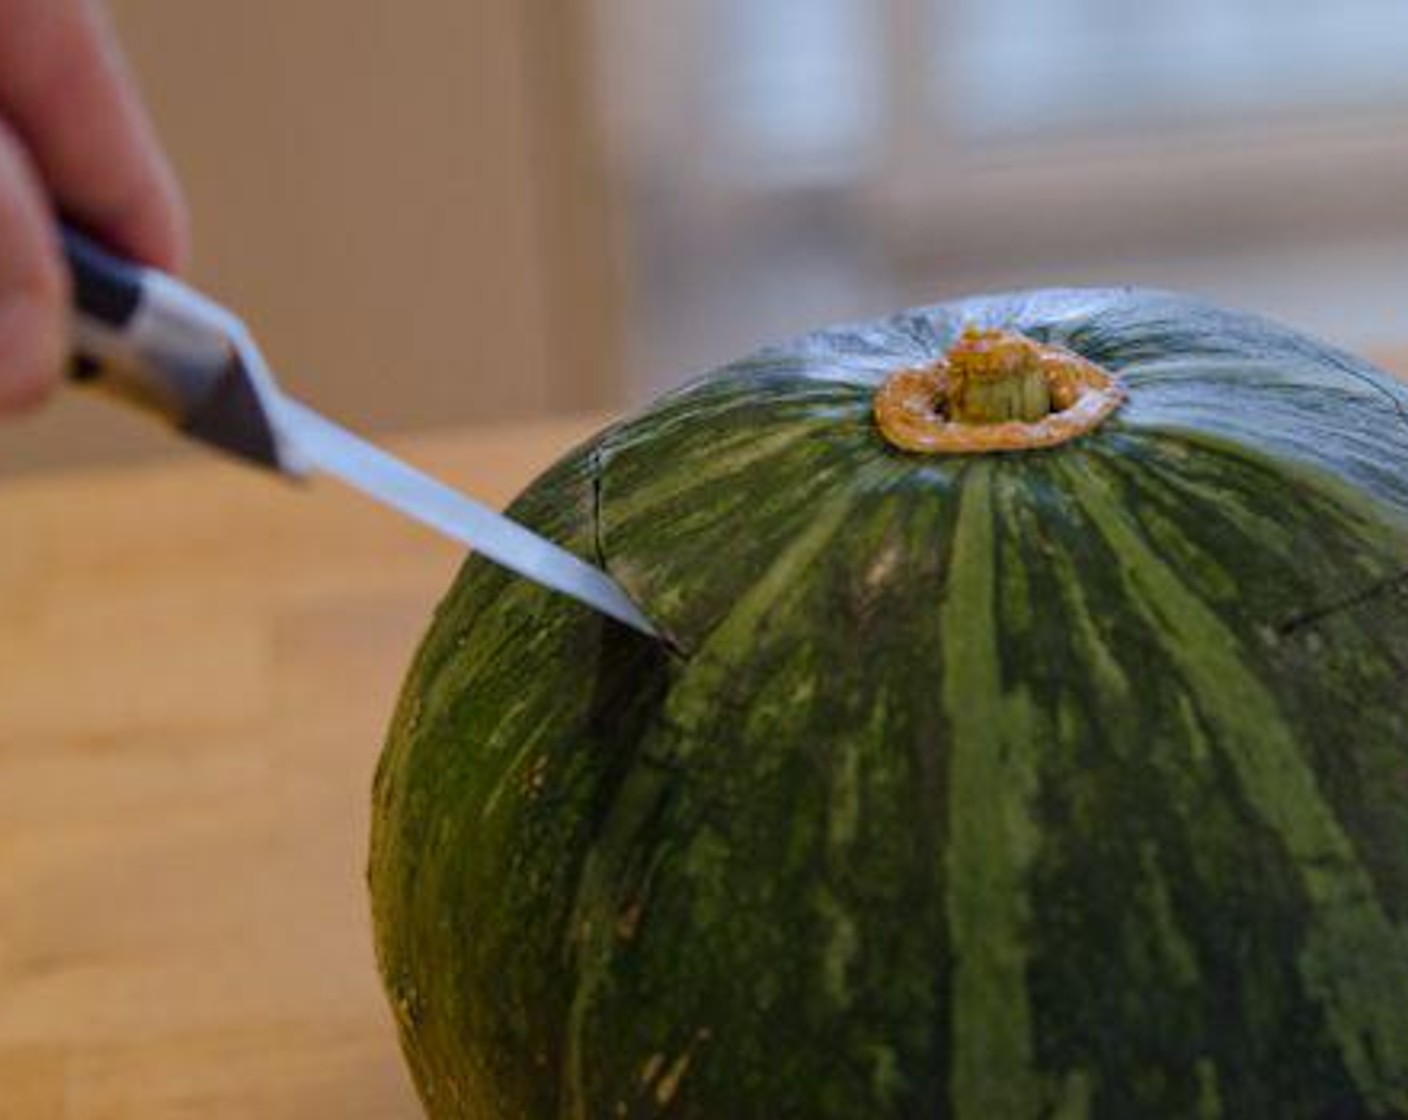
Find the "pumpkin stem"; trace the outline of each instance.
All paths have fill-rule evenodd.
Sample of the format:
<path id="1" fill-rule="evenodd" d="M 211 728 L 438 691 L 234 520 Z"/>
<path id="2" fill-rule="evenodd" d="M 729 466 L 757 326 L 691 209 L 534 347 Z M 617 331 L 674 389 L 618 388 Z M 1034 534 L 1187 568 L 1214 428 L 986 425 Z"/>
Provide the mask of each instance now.
<path id="1" fill-rule="evenodd" d="M 947 416 L 953 422 L 969 424 L 988 424 L 1008 421 L 1035 422 L 1053 411 L 1050 389 L 1042 364 L 1040 347 L 1019 334 L 997 330 L 981 330 L 970 327 L 948 353 Z"/>
<path id="2" fill-rule="evenodd" d="M 944 358 L 929 368 L 901 370 L 883 383 L 875 399 L 875 416 L 885 438 L 899 449 L 929 453 L 1019 450 L 1053 446 L 1095 428 L 1125 399 L 1111 374 L 1066 349 L 1038 343 L 1011 330 L 968 328 Z"/>

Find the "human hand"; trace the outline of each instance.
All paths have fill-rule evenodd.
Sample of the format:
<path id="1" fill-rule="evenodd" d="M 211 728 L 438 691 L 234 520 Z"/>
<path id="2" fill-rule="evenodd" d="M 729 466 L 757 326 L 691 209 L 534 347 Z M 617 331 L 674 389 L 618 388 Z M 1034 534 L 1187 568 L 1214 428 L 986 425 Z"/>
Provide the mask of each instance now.
<path id="1" fill-rule="evenodd" d="M 179 189 L 123 60 L 113 32 L 97 0 L 0 0 L 0 416 L 32 407 L 43 401 L 58 382 L 67 349 L 66 310 L 69 280 L 58 239 L 58 213 L 133 258 L 171 271 L 180 268 L 186 251 L 186 219 Z"/>

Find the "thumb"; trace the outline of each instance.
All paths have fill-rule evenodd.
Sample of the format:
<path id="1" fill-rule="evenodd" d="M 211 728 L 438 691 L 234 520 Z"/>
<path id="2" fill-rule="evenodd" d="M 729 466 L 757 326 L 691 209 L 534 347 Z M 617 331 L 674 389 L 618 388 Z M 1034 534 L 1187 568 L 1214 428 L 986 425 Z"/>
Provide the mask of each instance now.
<path id="1" fill-rule="evenodd" d="M 0 125 L 0 415 L 27 410 L 45 399 L 58 382 L 67 346 L 66 307 L 67 278 L 58 247 L 56 222 L 31 160 L 22 143 L 9 128 Z"/>

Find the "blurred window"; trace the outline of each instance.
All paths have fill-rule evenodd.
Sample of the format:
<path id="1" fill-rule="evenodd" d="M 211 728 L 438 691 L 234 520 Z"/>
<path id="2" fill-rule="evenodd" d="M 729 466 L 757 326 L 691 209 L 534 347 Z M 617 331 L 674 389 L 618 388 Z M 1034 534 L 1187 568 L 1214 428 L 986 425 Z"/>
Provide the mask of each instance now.
<path id="1" fill-rule="evenodd" d="M 1334 335 L 1349 321 L 1402 319 L 1398 307 L 1408 227 L 1408 0 L 854 0 L 594 0 L 599 16 L 602 79 L 611 142 L 627 211 L 637 369 L 697 367 L 811 323 L 979 288 L 1065 283 L 1135 282 L 1191 288 L 1284 315 Z"/>
<path id="2" fill-rule="evenodd" d="M 972 136 L 1010 135 L 1056 127 L 1078 127 L 1352 107 L 1408 99 L 1408 5 L 1401 0 L 1183 0 L 1175 4 L 1142 4 L 1111 0 L 927 0 L 936 6 L 934 57 L 948 64 L 932 73 L 932 89 L 944 114 L 957 105 L 956 126 Z"/>
<path id="3" fill-rule="evenodd" d="M 741 175 L 777 183 L 847 179 L 862 172 L 882 118 L 879 46 L 873 0 L 724 0 L 719 8 L 710 75 L 712 98 L 725 140 L 723 155 Z"/>
<path id="4" fill-rule="evenodd" d="M 699 41 L 680 46 L 692 65 L 666 74 L 673 86 L 634 90 L 631 97 L 674 104 L 682 126 L 672 138 L 686 157 L 710 161 L 704 177 L 762 187 L 853 182 L 875 173 L 960 157 L 967 149 L 1050 141 L 1054 134 L 1115 137 L 1154 127 L 1191 131 L 1345 119 L 1356 113 L 1408 105 L 1408 2 L 1397 0 L 1187 0 L 1174 4 L 1133 4 L 1125 0 L 704 0 L 671 0 L 675 9 L 687 9 Z M 638 5 L 636 21 L 672 19 L 647 5 Z M 600 0 L 607 7 L 631 8 L 633 0 Z"/>

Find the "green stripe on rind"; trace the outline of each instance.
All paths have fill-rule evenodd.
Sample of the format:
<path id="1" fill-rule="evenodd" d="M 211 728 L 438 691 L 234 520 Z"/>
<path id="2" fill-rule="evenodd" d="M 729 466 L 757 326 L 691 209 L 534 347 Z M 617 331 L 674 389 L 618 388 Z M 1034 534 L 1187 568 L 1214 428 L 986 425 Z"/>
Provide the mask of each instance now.
<path id="1" fill-rule="evenodd" d="M 598 799 L 609 796 L 635 745 L 633 711 L 651 710 L 664 675 L 663 656 L 653 644 L 607 625 L 594 613 L 476 558 L 467 563 L 417 657 L 378 777 L 370 875 L 375 900 L 378 958 L 428 1116 L 555 1114 L 558 1087 L 555 1069 L 566 1002 L 559 939 Z M 576 455 L 545 476 L 515 515 L 583 556 L 591 555 L 590 463 Z M 592 718 L 598 704 L 612 712 L 610 723 Z M 593 672 L 584 679 L 583 659 L 592 659 Z M 538 667 L 523 677 L 523 663 Z"/>
<path id="2" fill-rule="evenodd" d="M 1223 1109 L 1216 1066 L 1205 1058 L 1198 1061 L 1195 1068 L 1198 1085 L 1197 1120 L 1222 1120 Z"/>
<path id="3" fill-rule="evenodd" d="M 602 1042 L 591 1034 L 599 1003 L 609 997 L 623 950 L 616 932 L 623 882 L 644 845 L 648 823 L 658 812 L 673 783 L 669 768 L 642 767 L 630 776 L 601 824 L 584 861 L 568 930 L 575 980 L 565 1039 L 563 1120 L 588 1120 L 592 1115 L 594 1095 L 586 1056 Z M 731 668 L 757 640 L 758 630 L 788 593 L 805 584 L 803 574 L 833 544 L 851 511 L 847 503 L 835 502 L 812 520 L 801 535 L 792 539 L 714 633 L 707 647 L 690 663 L 688 679 L 675 689 L 667 724 L 696 732 L 694 743 L 673 735 L 669 738 L 686 752 L 671 759 L 671 768 L 685 763 L 689 746 L 709 743 L 705 729 L 716 723 L 718 698 L 728 693 Z"/>
<path id="4" fill-rule="evenodd" d="M 849 494 L 808 518 L 803 541 L 789 534 L 764 576 L 745 587 L 733 610 L 688 663 L 679 665 L 667 704 L 597 842 L 577 926 L 592 931 L 572 949 L 592 972 L 575 1013 L 579 1111 L 609 1117 L 625 1090 L 628 1112 L 642 1071 L 682 1051 L 705 1030 L 671 1105 L 680 1116 L 855 1116 L 942 1115 L 948 1058 L 947 937 L 942 910 L 944 721 L 939 693 L 936 614 L 953 522 L 947 500 L 919 504 Z M 864 608 L 858 631 L 916 654 L 908 668 L 853 655 L 858 648 L 878 649 L 839 621 Z M 639 904 L 639 936 L 610 938 L 623 901 Z M 799 634 L 794 623 L 822 612 L 839 624 Z M 644 877 L 635 871 L 649 860 L 659 873 Z"/>
<path id="5" fill-rule="evenodd" d="M 1088 1120 L 1091 1112 L 1094 1089 L 1093 1079 L 1084 1071 L 1074 1071 L 1066 1077 L 1060 1086 L 1056 1100 L 1049 1114 L 1050 1120 Z"/>
<path id="6" fill-rule="evenodd" d="M 956 1120 L 1035 1117 L 1041 1102 L 1034 1066 L 1026 973 L 1031 921 L 1028 877 L 1040 838 L 1032 813 L 1040 745 L 1034 710 L 1022 692 L 1004 693 L 999 659 L 995 573 L 996 558 L 991 462 L 981 461 L 966 471 L 941 620 L 945 673 L 942 686 L 951 728 L 947 908 L 954 959 L 952 1029 L 954 1043 L 950 1095 Z"/>
<path id="7" fill-rule="evenodd" d="M 1313 909 L 1299 964 L 1305 981 L 1322 1004 L 1344 1062 L 1365 1100 L 1377 1110 L 1408 1110 L 1408 1002 L 1408 933 L 1387 919 L 1354 849 L 1320 792 L 1295 736 L 1287 727 L 1273 695 L 1248 667 L 1235 635 L 1151 548 L 1123 507 L 1117 494 L 1094 473 L 1064 470 L 1066 482 L 1121 563 L 1129 603 L 1163 631 L 1166 646 L 1203 715 L 1217 731 L 1217 745 L 1232 766 L 1250 803 L 1279 838 L 1297 867 Z"/>

